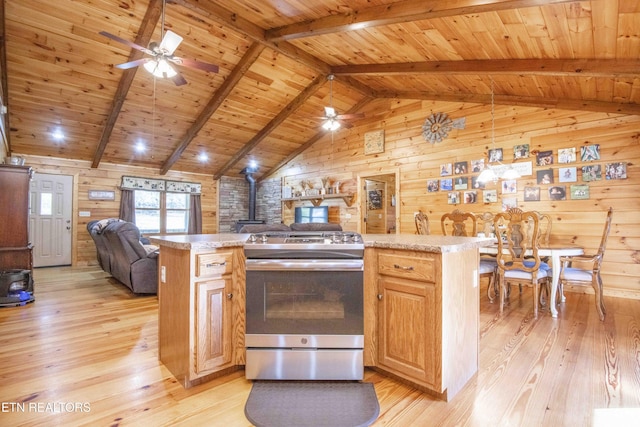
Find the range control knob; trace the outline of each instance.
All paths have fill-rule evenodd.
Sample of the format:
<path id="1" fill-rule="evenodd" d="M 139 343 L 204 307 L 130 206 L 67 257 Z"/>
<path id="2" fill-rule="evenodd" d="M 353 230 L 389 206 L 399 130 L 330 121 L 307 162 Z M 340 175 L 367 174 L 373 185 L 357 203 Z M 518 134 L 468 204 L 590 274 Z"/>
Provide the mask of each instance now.
<path id="1" fill-rule="evenodd" d="M 262 234 L 264 235 L 261 235 L 260 240 L 263 242 L 261 243 L 266 243 L 268 240 L 268 238 L 266 234 Z"/>
<path id="2" fill-rule="evenodd" d="M 256 242 L 257 238 L 255 234 L 251 234 L 249 237 L 249 241 L 254 242 Z"/>

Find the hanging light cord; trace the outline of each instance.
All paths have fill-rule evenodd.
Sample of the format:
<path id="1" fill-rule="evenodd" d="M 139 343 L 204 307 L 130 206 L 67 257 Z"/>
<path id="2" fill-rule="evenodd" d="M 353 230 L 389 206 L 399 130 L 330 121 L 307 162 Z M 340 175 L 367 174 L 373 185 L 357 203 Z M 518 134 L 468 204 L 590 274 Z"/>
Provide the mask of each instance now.
<path id="1" fill-rule="evenodd" d="M 490 77 L 491 85 L 491 126 L 492 124 L 491 131 L 492 146 L 495 150 L 495 117 L 494 96 L 494 82 L 492 78 L 493 77 Z"/>

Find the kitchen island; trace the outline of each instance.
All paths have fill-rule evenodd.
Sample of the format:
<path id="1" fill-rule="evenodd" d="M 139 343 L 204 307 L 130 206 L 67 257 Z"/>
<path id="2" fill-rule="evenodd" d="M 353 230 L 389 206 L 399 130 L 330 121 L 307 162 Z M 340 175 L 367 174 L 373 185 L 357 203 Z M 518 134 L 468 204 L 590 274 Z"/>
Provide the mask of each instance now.
<path id="1" fill-rule="evenodd" d="M 419 388 L 445 400 L 450 400 L 478 370 L 479 282 L 479 247 L 490 245 L 491 239 L 416 235 L 362 235 L 365 248 L 364 263 L 364 357 L 366 365 L 407 381 Z M 158 296 L 159 300 L 159 358 L 184 387 L 188 387 L 242 367 L 245 361 L 244 340 L 245 318 L 245 262 L 243 248 L 249 234 L 217 234 L 209 235 L 155 236 L 149 239 L 160 247 Z"/>

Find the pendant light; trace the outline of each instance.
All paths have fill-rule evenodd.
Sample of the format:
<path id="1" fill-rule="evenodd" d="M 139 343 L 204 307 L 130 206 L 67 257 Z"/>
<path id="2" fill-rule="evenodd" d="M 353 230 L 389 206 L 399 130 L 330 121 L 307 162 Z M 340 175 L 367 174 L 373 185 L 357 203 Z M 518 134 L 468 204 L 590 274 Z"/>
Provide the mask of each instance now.
<path id="1" fill-rule="evenodd" d="M 477 180 L 481 183 L 487 183 L 491 181 L 496 182 L 500 179 L 504 179 L 508 180 L 517 179 L 521 177 L 517 170 L 510 164 L 500 177 L 490 165 L 486 165 L 482 172 L 479 175 Z M 494 90 L 494 82 L 491 77 L 491 137 L 492 149 L 495 149 L 495 113 Z M 499 165 L 505 166 L 502 162 L 498 160 Z"/>

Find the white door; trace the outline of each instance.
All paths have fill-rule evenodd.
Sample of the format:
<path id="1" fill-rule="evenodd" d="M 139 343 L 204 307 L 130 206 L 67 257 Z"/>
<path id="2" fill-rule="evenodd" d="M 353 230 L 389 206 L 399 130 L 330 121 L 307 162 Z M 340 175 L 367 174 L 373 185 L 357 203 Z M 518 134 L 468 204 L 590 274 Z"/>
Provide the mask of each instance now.
<path id="1" fill-rule="evenodd" d="M 71 216 L 72 208 L 72 193 L 73 177 L 65 175 L 56 175 L 35 173 L 31 182 L 30 203 L 30 240 L 33 245 L 33 263 L 34 267 L 54 266 L 71 264 L 71 252 L 72 230 Z"/>

